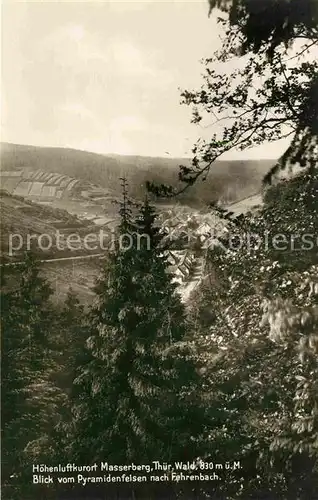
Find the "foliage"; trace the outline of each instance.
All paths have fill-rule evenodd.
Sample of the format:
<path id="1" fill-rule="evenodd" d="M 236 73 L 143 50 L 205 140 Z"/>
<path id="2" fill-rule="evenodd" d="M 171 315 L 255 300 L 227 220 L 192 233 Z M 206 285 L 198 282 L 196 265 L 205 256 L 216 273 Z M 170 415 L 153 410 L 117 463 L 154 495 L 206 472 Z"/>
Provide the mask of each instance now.
<path id="1" fill-rule="evenodd" d="M 317 169 L 302 172 L 290 181 L 283 180 L 265 191 L 263 208 L 242 218 L 224 214 L 227 230 L 219 231 L 219 245 L 207 250 L 206 276 L 185 309 L 167 271 L 166 249 L 168 244 L 154 210 L 147 200 L 135 216 L 125 185 L 117 243 L 106 262 L 96 287 L 96 301 L 88 316 L 71 289 L 63 309 L 57 311 L 50 302 L 51 291 L 31 257 L 14 277 L 14 287 L 5 287 L 2 294 L 4 361 L 3 365 L 4 483 L 9 499 L 31 498 L 34 493 L 27 484 L 31 478 L 23 474 L 30 462 L 84 464 L 107 460 L 111 463 L 148 463 L 154 460 L 172 462 L 199 459 L 226 464 L 239 461 L 241 466 L 224 470 L 222 480 L 192 486 L 199 498 L 253 499 L 257 497 L 282 500 L 314 498 L 318 485 L 317 458 L 318 398 L 317 333 L 318 269 L 316 239 L 308 246 L 308 235 L 317 236 Z M 184 485 L 170 486 L 166 488 L 166 497 L 188 498 L 192 493 Z M 143 491 L 134 489 L 125 494 L 158 498 L 156 489 L 143 485 Z M 186 230 L 198 231 L 197 217 L 188 217 Z M 288 245 L 276 244 L 276 235 L 284 235 Z M 223 214 L 219 209 L 215 221 Z M 47 497 L 55 492 L 47 489 Z"/>
<path id="2" fill-rule="evenodd" d="M 317 61 L 306 58 L 317 43 L 317 12 L 315 0 L 290 1 L 284 0 L 210 0 L 211 9 L 218 7 L 230 14 L 228 19 L 219 20 L 226 28 L 224 45 L 214 57 L 205 61 L 204 85 L 197 91 L 183 91 L 184 103 L 194 106 L 193 122 L 202 123 L 213 115 L 221 133 L 213 133 L 209 142 L 200 141 L 194 146 L 192 166 L 182 166 L 179 178 L 188 186 L 207 174 L 217 158 L 230 149 L 243 149 L 289 136 L 292 143 L 266 180 L 289 165 L 303 168 L 293 179 L 282 179 L 264 191 L 264 207 L 239 218 L 214 208 L 226 221 L 226 231 L 220 231 L 218 245 L 207 250 L 206 274 L 186 310 L 168 273 L 166 253 L 167 235 L 158 228 L 156 214 L 147 199 L 135 217 L 124 180 L 117 243 L 108 257 L 95 290 L 97 299 L 88 316 L 71 290 L 64 308 L 58 311 L 50 304 L 51 290 L 39 274 L 36 263 L 29 256 L 14 277 L 14 288 L 5 286 L 2 293 L 3 357 L 3 482 L 10 499 L 28 498 L 29 488 L 23 484 L 28 463 L 41 460 L 66 461 L 83 464 L 107 460 L 117 464 L 200 459 L 226 464 L 240 461 L 241 467 L 227 467 L 222 480 L 197 485 L 197 498 L 304 500 L 318 496 L 318 273 L 317 250 L 318 219 L 317 120 Z M 180 234 L 192 229 L 196 237 L 199 229 L 196 217 L 189 217 L 186 225 L 178 228 Z M 189 494 L 180 486 L 177 498 L 189 498 Z M 199 236 L 191 248 L 194 253 L 201 241 Z M 156 498 L 154 491 L 146 489 L 147 498 Z M 163 186 L 164 193 L 170 195 L 175 191 Z M 226 68 L 237 60 L 237 69 Z M 135 490 L 130 488 L 130 497 L 135 499 Z"/>
<path id="3" fill-rule="evenodd" d="M 73 405 L 73 428 L 70 454 L 75 460 L 97 461 L 105 458 L 114 463 L 147 463 L 158 460 L 171 462 L 174 458 L 185 459 L 195 455 L 197 439 L 202 432 L 202 417 L 199 411 L 196 393 L 198 378 L 192 359 L 191 345 L 186 342 L 187 324 L 183 307 L 167 272 L 167 261 L 159 248 L 161 237 L 154 224 L 155 216 L 153 209 L 146 200 L 135 221 L 132 218 L 124 187 L 124 198 L 120 209 L 121 219 L 119 236 L 132 240 L 131 248 L 122 248 L 119 243 L 109 257 L 96 288 L 97 302 L 91 312 L 91 335 L 87 342 L 88 362 L 78 367 L 78 374 L 74 382 Z M 189 448 L 189 442 L 193 442 L 193 447 Z"/>
<path id="4" fill-rule="evenodd" d="M 290 145 L 264 178 L 265 183 L 270 183 L 274 175 L 287 168 L 292 169 L 295 164 L 302 168 L 314 169 L 318 150 L 318 67 L 314 52 L 318 43 L 318 12 L 316 0 L 299 1 L 255 0 L 225 1 L 210 0 L 211 9 L 217 6 L 228 12 L 230 17 L 220 17 L 219 22 L 224 26 L 225 32 L 221 49 L 203 61 L 204 66 L 203 83 L 198 90 L 186 90 L 182 92 L 183 103 L 193 108 L 193 122 L 205 129 L 212 128 L 209 140 L 200 138 L 193 148 L 192 165 L 180 165 L 179 178 L 185 186 L 177 190 L 170 186 L 157 186 L 150 182 L 148 188 L 157 194 L 168 196 L 183 193 L 199 179 L 206 180 L 216 160 L 229 151 L 242 150 L 285 138 L 290 138 Z"/>
<path id="5" fill-rule="evenodd" d="M 256 53 L 263 49 L 266 43 L 269 57 L 273 54 L 276 48 L 281 44 L 288 46 L 292 45 L 294 41 L 300 37 L 311 40 L 317 40 L 318 9 L 316 0 L 280 0 L 209 0 L 210 8 L 210 14 L 216 7 L 228 13 L 230 25 L 234 28 L 238 28 L 242 37 L 242 52 L 252 51 Z"/>
<path id="6" fill-rule="evenodd" d="M 193 299 L 192 318 L 198 335 L 198 353 L 205 365 L 204 378 L 210 391 L 209 402 L 211 414 L 211 450 L 225 460 L 241 459 L 243 467 L 240 477 L 234 476 L 228 483 L 225 491 L 229 498 L 255 498 L 255 491 L 258 498 L 314 498 L 318 483 L 317 466 L 318 419 L 317 403 L 318 389 L 317 284 L 317 174 L 304 173 L 292 181 L 280 183 L 268 190 L 264 208 L 228 225 L 229 237 L 222 240 L 222 246 L 210 251 L 208 259 L 209 269 L 213 271 L 213 283 L 207 278 Z M 296 234 L 300 243 L 302 234 L 312 233 L 314 246 L 311 250 L 306 246 L 295 248 L 290 244 L 279 250 L 274 244 L 265 245 L 265 231 L 271 243 L 278 234 L 285 236 L 289 243 Z M 236 241 L 240 244 L 234 249 L 232 243 Z"/>
<path id="7" fill-rule="evenodd" d="M 28 465 L 42 456 L 43 448 L 47 447 L 49 433 L 59 420 L 59 406 L 64 403 L 64 395 L 53 382 L 52 378 L 56 367 L 52 354 L 53 345 L 51 337 L 55 334 L 56 319 L 49 301 L 52 292 L 46 281 L 40 277 L 37 264 L 31 255 L 27 255 L 23 265 L 17 271 L 14 277 L 15 284 L 7 289 L 5 285 L 1 295 L 2 325 L 2 435 L 3 487 L 11 492 L 9 498 L 21 498 L 19 491 L 15 494 L 15 487 L 19 484 L 30 483 Z"/>

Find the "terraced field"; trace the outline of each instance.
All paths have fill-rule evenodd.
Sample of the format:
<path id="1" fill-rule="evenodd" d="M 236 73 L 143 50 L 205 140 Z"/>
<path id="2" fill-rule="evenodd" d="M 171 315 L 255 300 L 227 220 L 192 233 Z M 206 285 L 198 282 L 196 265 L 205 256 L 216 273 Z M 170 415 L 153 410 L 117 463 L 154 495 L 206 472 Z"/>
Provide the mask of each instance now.
<path id="1" fill-rule="evenodd" d="M 109 190 L 96 186 L 86 181 L 58 173 L 48 172 L 42 170 L 19 169 L 15 170 L 1 170 L 0 184 L 1 188 L 14 195 L 31 198 L 48 199 L 78 198 L 79 197 L 88 199 L 92 198 L 108 196 L 110 194 Z"/>

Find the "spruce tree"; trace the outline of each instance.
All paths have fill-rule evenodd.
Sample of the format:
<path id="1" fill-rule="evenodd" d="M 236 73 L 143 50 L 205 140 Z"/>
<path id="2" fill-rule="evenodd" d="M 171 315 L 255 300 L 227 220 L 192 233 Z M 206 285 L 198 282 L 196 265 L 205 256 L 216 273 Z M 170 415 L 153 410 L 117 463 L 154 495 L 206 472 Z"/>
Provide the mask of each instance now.
<path id="1" fill-rule="evenodd" d="M 67 294 L 65 302 L 60 312 L 59 324 L 60 328 L 57 344 L 59 351 L 58 355 L 59 369 L 58 380 L 60 385 L 69 392 L 74 378 L 74 371 L 78 362 L 78 357 L 82 355 L 82 346 L 87 337 L 87 317 L 84 308 L 74 290 L 70 287 Z"/>
<path id="2" fill-rule="evenodd" d="M 196 445 L 203 430 L 202 417 L 198 400 L 198 380 L 189 343 L 186 341 L 187 325 L 184 308 L 167 272 L 168 265 L 161 244 L 160 230 L 156 227 L 154 210 L 146 200 L 137 217 L 133 219 L 125 182 L 123 182 L 123 201 L 120 208 L 119 238 L 115 249 L 110 254 L 96 289 L 97 302 L 91 313 L 92 334 L 87 343 L 88 362 L 78 368 L 78 375 L 74 382 L 73 397 L 73 431 L 71 452 L 73 459 L 84 462 L 106 460 L 110 463 L 149 463 L 156 460 L 171 462 L 177 460 L 194 458 L 197 453 Z M 119 243 L 126 239 L 133 243 L 125 248 Z"/>
<path id="3" fill-rule="evenodd" d="M 48 283 L 40 276 L 38 266 L 32 255 L 27 255 L 22 266 L 17 268 L 14 273 L 7 277 L 7 286 L 3 288 L 1 295 L 2 357 L 2 466 L 4 493 L 8 492 L 8 498 L 26 498 L 28 486 L 30 485 L 30 463 L 37 460 L 45 447 L 46 438 L 57 418 L 57 409 L 61 402 L 59 390 L 52 384 L 51 377 L 54 369 L 50 354 L 51 346 L 51 338 L 54 328 L 54 316 L 50 301 L 52 291 Z"/>

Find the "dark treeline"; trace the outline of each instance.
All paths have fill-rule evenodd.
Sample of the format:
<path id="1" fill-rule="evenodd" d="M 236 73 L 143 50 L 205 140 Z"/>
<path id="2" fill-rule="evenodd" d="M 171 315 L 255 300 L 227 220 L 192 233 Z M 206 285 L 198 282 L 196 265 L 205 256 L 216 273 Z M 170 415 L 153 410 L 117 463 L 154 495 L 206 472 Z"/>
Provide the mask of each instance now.
<path id="1" fill-rule="evenodd" d="M 95 287 L 96 300 L 89 311 L 85 310 L 71 290 L 64 305 L 58 309 L 51 301 L 52 291 L 41 275 L 33 255 L 26 256 L 24 265 L 15 271 L 14 285 L 2 276 L 2 468 L 3 498 L 7 500 L 36 499 L 177 499 L 315 499 L 318 491 L 317 460 L 318 421 L 317 310 L 318 286 L 316 243 L 299 245 L 297 251 L 287 244 L 283 250 L 274 244 L 242 245 L 233 250 L 233 241 L 249 234 L 261 236 L 267 231 L 271 235 L 284 234 L 286 238 L 310 232 L 317 236 L 317 169 L 268 189 L 261 211 L 228 222 L 231 236 L 206 252 L 206 277 L 185 307 L 171 279 L 154 210 L 147 200 L 136 215 L 132 213 L 125 186 L 120 211 L 119 233 L 133 243 L 124 250 L 120 245 L 108 256 Z M 112 464 L 150 464 L 155 460 L 172 464 L 178 461 L 221 463 L 224 469 L 182 472 L 186 474 L 217 474 L 219 480 L 149 483 L 120 483 L 52 485 L 32 484 L 32 464 L 57 465 L 71 463 L 83 465 L 105 462 Z M 150 242 L 137 235 L 148 234 Z M 84 475 L 104 475 L 98 471 Z"/>

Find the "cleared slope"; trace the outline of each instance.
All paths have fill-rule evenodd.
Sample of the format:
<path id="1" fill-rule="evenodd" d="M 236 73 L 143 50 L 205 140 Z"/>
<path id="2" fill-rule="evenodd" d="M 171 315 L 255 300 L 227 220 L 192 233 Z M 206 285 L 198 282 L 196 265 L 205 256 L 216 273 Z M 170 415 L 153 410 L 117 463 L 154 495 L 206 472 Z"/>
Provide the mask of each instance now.
<path id="1" fill-rule="evenodd" d="M 20 242 L 22 242 L 22 246 L 20 254 L 27 249 L 27 237 L 33 235 L 47 235 L 53 237 L 59 230 L 64 236 L 75 232 L 80 235 L 84 235 L 91 231 L 92 226 L 87 221 L 83 221 L 72 215 L 65 210 L 40 205 L 31 202 L 19 196 L 13 196 L 1 189 L 0 194 L 1 226 L 0 251 L 0 256 L 2 261 L 11 260 L 8 255 L 9 252 L 10 240 L 14 247 L 18 247 Z M 47 254 L 53 256 L 57 252 L 52 248 Z M 45 239 L 42 245 L 46 246 Z"/>

